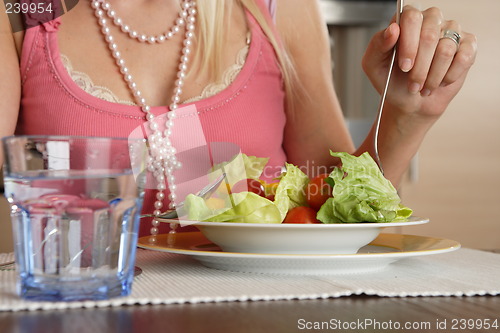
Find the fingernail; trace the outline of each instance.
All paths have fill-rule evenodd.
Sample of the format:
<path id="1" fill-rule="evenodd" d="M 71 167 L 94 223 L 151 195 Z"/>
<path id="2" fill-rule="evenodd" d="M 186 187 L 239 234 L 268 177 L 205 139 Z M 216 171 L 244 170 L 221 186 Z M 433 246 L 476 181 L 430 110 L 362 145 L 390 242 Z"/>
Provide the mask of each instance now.
<path id="1" fill-rule="evenodd" d="M 412 63 L 411 59 L 407 58 L 401 61 L 400 67 L 403 72 L 408 72 L 410 71 L 412 67 Z"/>
<path id="2" fill-rule="evenodd" d="M 424 96 L 425 97 L 430 95 L 431 94 L 431 90 L 427 89 L 423 89 L 421 92 L 421 96 Z"/>
<path id="3" fill-rule="evenodd" d="M 391 25 L 385 29 L 384 34 L 385 35 L 383 35 L 385 39 L 388 39 L 391 35 L 392 37 L 393 32 L 392 31 L 392 25 Z"/>
<path id="4" fill-rule="evenodd" d="M 415 94 L 419 92 L 420 92 L 421 89 L 421 85 L 415 82 L 413 83 L 411 83 L 409 87 L 409 92 Z"/>

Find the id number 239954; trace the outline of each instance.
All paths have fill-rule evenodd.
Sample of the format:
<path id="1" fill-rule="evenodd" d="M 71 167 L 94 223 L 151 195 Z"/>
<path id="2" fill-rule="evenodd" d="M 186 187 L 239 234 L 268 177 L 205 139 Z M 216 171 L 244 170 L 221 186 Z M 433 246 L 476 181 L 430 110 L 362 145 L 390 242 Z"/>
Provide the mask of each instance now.
<path id="1" fill-rule="evenodd" d="M 451 330 L 473 330 L 482 329 L 487 330 L 491 329 L 492 330 L 499 330 L 500 326 L 497 319 L 493 319 L 488 318 L 484 319 L 451 319 Z"/>
<path id="2" fill-rule="evenodd" d="M 48 12 L 52 13 L 53 11 L 51 2 L 45 3 L 43 1 L 37 3 L 33 2 L 29 3 L 25 2 L 21 3 L 20 2 L 12 3 L 6 3 L 5 6 L 7 14 L 21 14 L 19 13 L 26 14 L 28 13 L 33 14 L 40 14 Z"/>

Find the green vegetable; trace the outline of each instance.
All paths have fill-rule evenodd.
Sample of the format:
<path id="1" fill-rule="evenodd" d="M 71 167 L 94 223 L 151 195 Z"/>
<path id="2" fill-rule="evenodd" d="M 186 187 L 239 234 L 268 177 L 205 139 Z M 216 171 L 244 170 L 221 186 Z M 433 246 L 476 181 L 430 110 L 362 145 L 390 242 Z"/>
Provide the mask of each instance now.
<path id="1" fill-rule="evenodd" d="M 262 158 L 254 156 L 249 156 L 243 153 L 239 153 L 232 158 L 229 162 L 224 162 L 213 166 L 212 171 L 216 170 L 221 169 L 226 173 L 226 179 L 229 184 L 233 185 L 240 181 L 244 179 L 253 179 L 258 180 L 260 177 L 269 159 L 270 158 Z M 220 173 L 215 172 L 213 178 L 215 179 Z"/>
<path id="2" fill-rule="evenodd" d="M 290 209 L 300 206 L 307 206 L 307 201 L 305 191 L 305 189 L 309 181 L 308 176 L 297 167 L 287 163 L 286 166 L 286 171 L 281 177 L 278 185 L 276 189 L 275 198 L 274 202 L 278 208 L 281 214 L 281 220 L 283 220 Z"/>
<path id="3" fill-rule="evenodd" d="M 333 197 L 328 199 L 318 212 L 317 218 L 324 223 L 383 222 L 401 221 L 407 219 L 412 214 L 412 210 L 402 205 L 396 190 L 390 182 L 383 176 L 375 162 L 367 152 L 358 157 L 342 152 L 330 152 L 332 156 L 340 157 L 342 161 L 342 167 L 334 169 L 327 180 L 329 184 L 333 184 Z M 219 194 L 219 200 L 225 203 L 223 208 L 210 208 L 205 200 L 192 194 L 187 196 L 185 200 L 185 206 L 189 220 L 202 221 L 253 223 L 281 223 L 290 209 L 300 206 L 307 206 L 306 194 L 305 190 L 309 180 L 308 176 L 297 167 L 291 164 L 286 164 L 286 171 L 280 178 L 273 202 L 252 192 L 245 192 L 229 194 Z M 230 185 L 247 178 L 258 179 L 267 163 L 267 159 L 239 154 L 228 163 L 217 165 L 214 169 L 223 167 L 227 175 Z"/>
<path id="4" fill-rule="evenodd" d="M 225 196 L 225 208 L 211 209 L 203 199 L 192 194 L 187 196 L 185 200 L 185 206 L 189 220 L 202 221 L 233 222 L 254 223 L 281 223 L 284 219 L 289 209 L 299 206 L 303 206 L 307 205 L 305 193 L 305 188 L 309 181 L 308 176 L 297 167 L 291 164 L 287 164 L 285 173 L 280 177 L 280 181 L 276 189 L 274 202 L 268 199 L 251 192 L 234 193 L 230 195 Z M 246 159 L 247 166 L 250 162 L 254 165 L 253 171 L 253 175 L 259 174 L 257 165 L 265 165 L 262 160 L 254 159 Z M 231 168 L 236 165 L 230 163 L 224 166 L 227 174 L 232 174 L 233 180 L 237 178 L 236 174 L 232 173 Z M 241 161 L 237 165 L 241 166 Z"/>
<path id="5" fill-rule="evenodd" d="M 281 215 L 276 205 L 271 201 L 252 192 L 235 193 L 227 197 L 225 207 L 220 209 L 212 209 L 207 206 L 206 201 L 202 198 L 192 194 L 188 195 L 185 200 L 185 207 L 188 213 L 188 219 L 195 221 L 226 222 L 253 223 L 282 223 Z"/>
<path id="6" fill-rule="evenodd" d="M 324 223 L 382 222 L 403 221 L 413 214 L 411 209 L 402 205 L 400 198 L 391 182 L 385 178 L 374 161 L 368 153 L 364 153 L 358 157 L 342 152 L 330 152 L 332 156 L 341 158 L 342 162 L 342 167 L 335 168 L 329 176 L 334 182 L 333 197 L 328 199 L 318 212 L 317 218 Z"/>

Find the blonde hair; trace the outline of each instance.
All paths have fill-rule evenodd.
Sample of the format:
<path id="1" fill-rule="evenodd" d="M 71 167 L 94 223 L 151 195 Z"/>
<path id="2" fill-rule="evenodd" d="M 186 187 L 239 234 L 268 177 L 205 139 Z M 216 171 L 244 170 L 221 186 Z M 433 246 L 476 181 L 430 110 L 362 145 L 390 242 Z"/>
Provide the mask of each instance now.
<path id="1" fill-rule="evenodd" d="M 286 95 L 287 105 L 287 109 L 291 108 L 290 98 L 296 89 L 296 75 L 293 64 L 286 50 L 282 44 L 267 16 L 263 14 L 261 9 L 256 2 L 257 0 L 197 0 L 198 17 L 197 20 L 199 27 L 196 38 L 198 45 L 194 56 L 197 66 L 193 66 L 208 74 L 212 80 L 216 80 L 221 76 L 224 69 L 221 64 L 220 57 L 223 47 L 223 42 L 227 33 L 227 17 L 230 17 L 232 8 L 236 3 L 241 5 L 245 9 L 253 16 L 265 34 L 275 51 L 283 78 L 283 82 Z"/>

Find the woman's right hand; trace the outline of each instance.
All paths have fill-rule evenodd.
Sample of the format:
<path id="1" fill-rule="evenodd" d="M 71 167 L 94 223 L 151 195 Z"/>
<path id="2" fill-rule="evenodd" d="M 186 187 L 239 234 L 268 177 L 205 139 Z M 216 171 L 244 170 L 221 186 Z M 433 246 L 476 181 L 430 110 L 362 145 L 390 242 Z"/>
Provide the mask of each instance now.
<path id="1" fill-rule="evenodd" d="M 460 25 L 455 21 L 445 19 L 442 12 L 437 8 L 431 8 L 421 11 L 411 6 L 405 6 L 399 25 L 392 23 L 385 31 L 381 31 L 374 36 L 369 45 L 363 60 L 363 67 L 377 91 L 381 92 L 387 76 L 389 60 L 392 55 L 394 45 L 398 42 L 397 64 L 398 68 L 391 79 L 391 92 L 388 96 L 387 103 L 403 113 L 428 118 L 435 118 L 440 116 L 461 88 L 469 70 L 473 64 L 476 57 L 477 47 L 476 37 L 472 34 L 461 30 Z M 449 39 L 441 37 L 446 30 L 455 31 L 462 36 L 457 46 Z"/>

